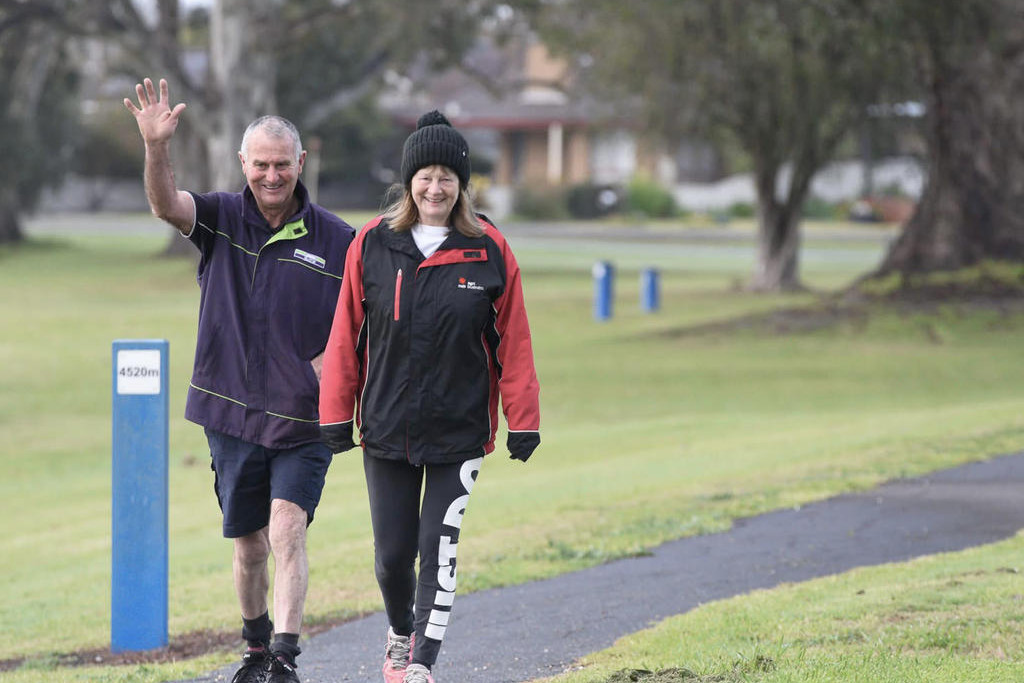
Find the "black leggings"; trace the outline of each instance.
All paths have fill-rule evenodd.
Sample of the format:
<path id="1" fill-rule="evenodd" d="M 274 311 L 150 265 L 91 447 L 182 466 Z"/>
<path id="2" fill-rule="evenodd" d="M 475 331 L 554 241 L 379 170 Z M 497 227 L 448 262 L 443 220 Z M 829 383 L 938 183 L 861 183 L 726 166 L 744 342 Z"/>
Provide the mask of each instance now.
<path id="1" fill-rule="evenodd" d="M 456 552 L 460 529 L 469 494 L 484 458 L 449 464 L 414 466 L 404 461 L 391 461 L 364 455 L 364 467 L 368 489 L 375 550 L 375 571 L 390 626 L 400 635 L 417 634 L 412 661 L 431 667 L 436 661 L 446 629 L 455 593 L 456 573 Z M 415 563 L 419 556 L 419 574 L 417 579 Z"/>

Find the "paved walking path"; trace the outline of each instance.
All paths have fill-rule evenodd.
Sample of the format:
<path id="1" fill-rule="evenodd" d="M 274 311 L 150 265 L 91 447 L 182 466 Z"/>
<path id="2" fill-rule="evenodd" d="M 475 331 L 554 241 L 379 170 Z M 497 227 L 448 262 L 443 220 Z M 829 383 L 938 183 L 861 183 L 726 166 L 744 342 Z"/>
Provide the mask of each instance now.
<path id="1" fill-rule="evenodd" d="M 665 543 L 647 557 L 626 559 L 536 583 L 458 596 L 436 673 L 439 683 L 517 683 L 560 672 L 583 655 L 606 648 L 618 638 L 705 603 L 754 590 L 839 573 L 855 567 L 903 561 L 922 555 L 958 550 L 1007 538 L 1024 528 L 1024 452 L 942 471 L 925 477 L 891 482 L 865 493 L 844 495 L 796 509 L 782 510 L 738 521 L 730 531 Z M 379 667 L 386 622 L 380 613 L 341 626 L 307 640 L 299 660 L 301 680 L 310 683 L 380 683 Z M 234 666 L 198 679 L 194 683 L 230 680 Z"/>

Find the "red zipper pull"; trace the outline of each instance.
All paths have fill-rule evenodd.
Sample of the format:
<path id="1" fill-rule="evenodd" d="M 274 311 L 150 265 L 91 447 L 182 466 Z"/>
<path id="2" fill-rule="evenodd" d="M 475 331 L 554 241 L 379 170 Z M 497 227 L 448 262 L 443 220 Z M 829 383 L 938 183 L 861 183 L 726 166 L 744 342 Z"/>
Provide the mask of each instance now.
<path id="1" fill-rule="evenodd" d="M 399 322 L 400 316 L 400 300 L 402 277 L 402 269 L 398 269 L 396 276 L 394 302 L 394 320 Z"/>

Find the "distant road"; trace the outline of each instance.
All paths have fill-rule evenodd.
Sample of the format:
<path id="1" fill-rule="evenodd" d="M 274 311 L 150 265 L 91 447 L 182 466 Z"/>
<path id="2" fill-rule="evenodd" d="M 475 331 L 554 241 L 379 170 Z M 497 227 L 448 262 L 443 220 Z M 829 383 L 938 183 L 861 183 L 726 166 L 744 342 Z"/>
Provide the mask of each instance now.
<path id="1" fill-rule="evenodd" d="M 25 231 L 28 236 L 46 236 L 76 234 L 95 234 L 99 235 L 126 234 L 157 234 L 171 230 L 171 227 L 148 213 L 102 213 L 55 213 L 39 214 L 29 217 L 25 222 Z"/>
<path id="2" fill-rule="evenodd" d="M 508 235 L 535 238 L 577 239 L 617 241 L 698 243 L 703 242 L 753 242 L 756 238 L 754 226 L 749 221 L 711 226 L 703 225 L 675 225 L 660 223 L 611 223 L 595 221 L 514 222 L 504 223 L 499 221 L 498 227 Z M 899 234 L 898 228 L 886 225 L 838 223 L 834 226 L 823 227 L 819 223 L 805 230 L 805 236 L 816 240 L 844 242 L 855 241 L 887 243 Z"/>
<path id="3" fill-rule="evenodd" d="M 682 243 L 720 242 L 751 242 L 756 238 L 750 222 L 744 222 L 711 226 L 683 226 L 660 223 L 615 223 L 599 221 L 549 221 L 511 222 L 497 221 L 499 228 L 511 237 L 550 239 L 583 239 L 591 241 L 677 242 Z M 26 220 L 26 234 L 33 236 L 72 234 L 144 234 L 170 230 L 169 226 L 147 213 L 60 213 L 38 214 Z M 899 233 L 895 227 L 867 224 L 838 224 L 834 227 L 814 225 L 804 232 L 808 239 L 839 242 L 860 241 L 887 243 Z"/>

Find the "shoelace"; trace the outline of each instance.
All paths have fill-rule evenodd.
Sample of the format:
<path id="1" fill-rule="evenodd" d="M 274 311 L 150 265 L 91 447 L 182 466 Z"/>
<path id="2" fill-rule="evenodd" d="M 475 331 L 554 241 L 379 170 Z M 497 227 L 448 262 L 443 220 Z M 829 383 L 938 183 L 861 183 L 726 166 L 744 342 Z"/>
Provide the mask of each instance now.
<path id="1" fill-rule="evenodd" d="M 267 656 L 265 650 L 249 650 L 244 653 L 242 659 L 242 664 L 232 679 L 232 683 L 256 683 L 263 680 L 263 673 L 266 666 Z"/>
<path id="2" fill-rule="evenodd" d="M 407 637 L 399 637 L 394 639 L 389 639 L 386 648 L 386 655 L 391 662 L 393 668 L 398 669 L 405 669 L 408 663 L 409 655 L 411 644 L 411 639 Z"/>
<path id="3" fill-rule="evenodd" d="M 406 672 L 403 683 L 433 683 L 429 670 L 425 666 L 418 664 L 411 664 L 406 668 Z"/>
<path id="4" fill-rule="evenodd" d="M 274 672 L 276 668 L 276 672 L 295 672 L 296 666 L 289 663 L 282 656 L 276 656 L 271 659 L 267 670 L 273 672 Z"/>

